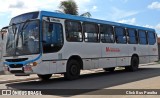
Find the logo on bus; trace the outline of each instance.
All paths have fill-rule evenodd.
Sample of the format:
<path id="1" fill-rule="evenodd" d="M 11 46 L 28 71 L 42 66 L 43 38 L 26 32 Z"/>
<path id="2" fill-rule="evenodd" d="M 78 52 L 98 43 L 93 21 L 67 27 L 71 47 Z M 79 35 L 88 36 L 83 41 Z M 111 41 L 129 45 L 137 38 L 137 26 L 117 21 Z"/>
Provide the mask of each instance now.
<path id="1" fill-rule="evenodd" d="M 155 48 L 153 48 L 153 51 L 157 51 L 157 49 Z"/>
<path id="2" fill-rule="evenodd" d="M 106 52 L 120 52 L 120 49 L 118 48 L 114 48 L 106 47 Z"/>

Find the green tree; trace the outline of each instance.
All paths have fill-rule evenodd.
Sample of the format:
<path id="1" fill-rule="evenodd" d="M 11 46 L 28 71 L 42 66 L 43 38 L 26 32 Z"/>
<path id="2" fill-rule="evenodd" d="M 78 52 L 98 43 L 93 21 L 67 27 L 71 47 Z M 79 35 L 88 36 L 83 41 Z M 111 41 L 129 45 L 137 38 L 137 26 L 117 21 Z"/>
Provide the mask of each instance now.
<path id="1" fill-rule="evenodd" d="M 78 6 L 74 0 L 67 0 L 65 1 L 61 1 L 59 8 L 61 10 L 57 10 L 57 12 L 68 14 L 75 15 L 77 15 L 87 17 L 91 17 L 91 16 L 90 12 L 86 12 L 80 15 L 79 15 L 78 10 Z"/>

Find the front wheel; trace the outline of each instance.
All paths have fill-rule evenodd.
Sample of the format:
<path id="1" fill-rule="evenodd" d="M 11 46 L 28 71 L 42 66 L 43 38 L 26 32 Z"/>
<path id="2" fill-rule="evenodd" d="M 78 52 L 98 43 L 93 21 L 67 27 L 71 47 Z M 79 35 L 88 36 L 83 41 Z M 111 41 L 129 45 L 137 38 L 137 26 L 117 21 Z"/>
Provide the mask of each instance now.
<path id="1" fill-rule="evenodd" d="M 38 73 L 38 77 L 43 80 L 49 80 L 51 78 L 52 74 L 43 75 L 39 75 Z"/>
<path id="2" fill-rule="evenodd" d="M 70 60 L 70 62 L 69 60 L 67 64 L 66 73 L 65 72 L 64 77 L 68 80 L 74 80 L 79 78 L 80 72 L 80 64 L 75 60 Z"/>
<path id="3" fill-rule="evenodd" d="M 138 57 L 134 56 L 131 58 L 131 65 L 130 66 L 126 66 L 125 69 L 129 71 L 133 71 L 133 72 L 138 70 L 139 66 L 139 61 Z"/>

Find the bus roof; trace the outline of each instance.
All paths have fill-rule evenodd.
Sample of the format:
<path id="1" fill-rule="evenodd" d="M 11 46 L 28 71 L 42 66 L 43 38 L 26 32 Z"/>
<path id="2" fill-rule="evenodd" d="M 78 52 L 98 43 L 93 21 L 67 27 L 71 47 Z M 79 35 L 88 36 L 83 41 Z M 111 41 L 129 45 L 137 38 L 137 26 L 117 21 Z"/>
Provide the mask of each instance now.
<path id="1" fill-rule="evenodd" d="M 137 26 L 126 24 L 114 22 L 103 20 L 98 19 L 88 18 L 85 17 L 72 15 L 60 13 L 47 11 L 40 11 L 40 19 L 42 16 L 46 16 L 58 18 L 68 19 L 82 21 L 88 22 L 92 22 L 100 24 L 106 24 L 115 26 L 119 26 L 127 28 L 131 28 L 143 30 L 154 31 L 155 33 L 155 30 L 151 28 L 141 27 L 142 26 Z"/>
<path id="2" fill-rule="evenodd" d="M 60 18 L 69 19 L 81 21 L 93 22 L 101 24 L 107 24 L 115 26 L 120 26 L 128 28 L 132 28 L 144 30 L 155 31 L 154 29 L 143 27 L 131 25 L 120 23 L 119 23 L 108 21 L 96 19 L 83 17 L 79 16 L 77 16 L 66 14 L 54 12 L 44 11 L 40 11 L 42 17 L 43 16 L 51 16 L 57 18 L 55 17 Z"/>

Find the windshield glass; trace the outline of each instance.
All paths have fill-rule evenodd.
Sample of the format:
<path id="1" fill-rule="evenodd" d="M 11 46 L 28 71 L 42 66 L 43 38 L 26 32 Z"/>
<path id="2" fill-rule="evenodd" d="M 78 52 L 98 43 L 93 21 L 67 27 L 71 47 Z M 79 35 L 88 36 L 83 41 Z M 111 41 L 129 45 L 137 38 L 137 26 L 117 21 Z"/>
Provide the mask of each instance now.
<path id="1" fill-rule="evenodd" d="M 39 21 L 37 20 L 33 20 L 35 21 L 29 21 L 17 24 L 15 24 L 9 27 L 8 30 L 7 40 L 6 47 L 6 55 L 4 56 L 13 56 L 28 55 L 35 54 L 39 53 L 40 48 L 39 47 Z"/>
<path id="2" fill-rule="evenodd" d="M 27 20 L 34 19 L 38 18 L 39 12 L 32 12 L 30 13 L 26 13 L 15 17 L 11 19 L 10 24 L 11 25 L 23 22 Z"/>

